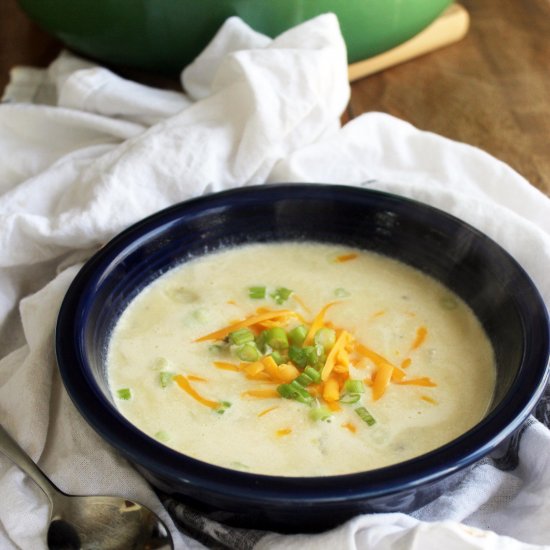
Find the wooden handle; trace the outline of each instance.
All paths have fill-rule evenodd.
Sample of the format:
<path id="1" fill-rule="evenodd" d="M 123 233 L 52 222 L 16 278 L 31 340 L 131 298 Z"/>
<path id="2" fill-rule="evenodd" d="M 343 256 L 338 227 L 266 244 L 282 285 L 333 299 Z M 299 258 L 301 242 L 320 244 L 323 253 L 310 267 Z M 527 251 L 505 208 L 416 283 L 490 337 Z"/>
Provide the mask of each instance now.
<path id="1" fill-rule="evenodd" d="M 470 18 L 465 8 L 458 4 L 452 4 L 434 21 L 422 31 L 407 41 L 379 55 L 348 65 L 348 77 L 351 82 L 375 73 L 456 42 L 462 39 L 468 31 Z"/>

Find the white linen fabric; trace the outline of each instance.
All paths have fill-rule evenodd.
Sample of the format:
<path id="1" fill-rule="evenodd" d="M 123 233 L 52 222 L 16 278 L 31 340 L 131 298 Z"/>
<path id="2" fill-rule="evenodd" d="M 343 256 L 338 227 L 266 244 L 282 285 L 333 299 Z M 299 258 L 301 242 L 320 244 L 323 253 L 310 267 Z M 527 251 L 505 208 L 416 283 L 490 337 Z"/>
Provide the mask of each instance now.
<path id="1" fill-rule="evenodd" d="M 0 110 L 0 422 L 62 490 L 75 494 L 121 494 L 155 508 L 171 525 L 177 548 L 209 547 L 250 548 L 358 548 L 371 550 L 496 548 L 517 550 L 550 547 L 550 430 L 532 416 L 503 459 L 489 458 L 479 462 L 460 486 L 413 514 L 361 515 L 332 531 L 316 535 L 284 535 L 233 530 L 195 516 L 174 502 L 166 501 L 176 524 L 143 478 L 83 421 L 65 392 L 55 365 L 53 335 L 57 312 L 65 292 L 84 260 L 115 234 L 140 218 L 179 201 L 228 188 L 268 182 L 326 182 L 368 186 L 411 197 L 453 213 L 491 236 L 518 259 L 537 284 L 546 303 L 550 304 L 550 201 L 509 167 L 478 149 L 419 130 L 405 122 L 381 113 L 366 113 L 340 128 L 340 119 L 349 98 L 345 46 L 335 17 L 328 13 L 272 39 L 255 32 L 237 18 L 229 19 L 206 50 L 182 72 L 182 92 L 161 90 L 128 81 L 106 69 L 65 52 L 46 69 L 14 68 Z M 4 457 L 0 455 L 0 548 L 43 548 L 48 513 L 46 500 L 33 483 Z M 542 403 L 538 416 L 544 421 L 549 415 Z"/>

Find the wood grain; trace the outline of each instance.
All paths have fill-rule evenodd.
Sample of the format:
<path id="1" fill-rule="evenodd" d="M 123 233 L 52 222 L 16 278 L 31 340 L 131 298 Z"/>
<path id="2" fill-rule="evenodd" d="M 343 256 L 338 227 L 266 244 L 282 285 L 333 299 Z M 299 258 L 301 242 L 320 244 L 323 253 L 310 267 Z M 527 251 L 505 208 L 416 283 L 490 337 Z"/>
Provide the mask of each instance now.
<path id="1" fill-rule="evenodd" d="M 480 147 L 512 166 L 535 186 L 550 196 L 550 0 L 459 0 L 470 14 L 470 29 L 466 37 L 458 43 L 357 81 L 352 86 L 351 100 L 344 120 L 369 111 L 387 112 L 410 122 L 420 128 Z M 22 13 L 15 0 L 0 0 L 0 91 L 8 81 L 10 68 L 18 64 L 46 66 L 62 48 L 59 42 L 44 33 Z M 139 75 L 139 80 L 155 82 L 154 77 Z"/>
<path id="2" fill-rule="evenodd" d="M 29 65 L 43 67 L 50 63 L 61 49 L 61 44 L 56 40 L 45 33 L 22 12 L 15 0 L 0 0 L 0 97 L 9 79 L 9 72 L 12 67 L 18 65 Z"/>
<path id="3" fill-rule="evenodd" d="M 550 0 L 462 0 L 461 4 L 470 12 L 471 27 L 467 36 L 461 42 L 354 83 L 349 109 L 351 117 L 367 111 L 380 111 L 396 115 L 420 128 L 480 147 L 510 165 L 546 194 L 550 194 Z"/>

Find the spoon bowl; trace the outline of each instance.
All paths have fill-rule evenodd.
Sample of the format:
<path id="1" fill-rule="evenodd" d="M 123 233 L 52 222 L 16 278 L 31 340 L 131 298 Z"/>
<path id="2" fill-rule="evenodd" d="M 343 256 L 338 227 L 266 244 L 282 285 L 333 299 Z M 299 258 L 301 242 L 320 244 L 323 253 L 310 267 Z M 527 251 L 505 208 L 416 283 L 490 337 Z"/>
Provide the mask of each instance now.
<path id="1" fill-rule="evenodd" d="M 169 530 L 163 522 L 153 511 L 138 503 L 121 497 L 111 496 L 80 496 L 68 495 L 56 487 L 12 438 L 0 424 L 0 451 L 32 478 L 50 500 L 50 522 L 47 533 L 47 542 L 49 550 L 96 549 L 108 550 L 173 549 L 173 543 Z"/>

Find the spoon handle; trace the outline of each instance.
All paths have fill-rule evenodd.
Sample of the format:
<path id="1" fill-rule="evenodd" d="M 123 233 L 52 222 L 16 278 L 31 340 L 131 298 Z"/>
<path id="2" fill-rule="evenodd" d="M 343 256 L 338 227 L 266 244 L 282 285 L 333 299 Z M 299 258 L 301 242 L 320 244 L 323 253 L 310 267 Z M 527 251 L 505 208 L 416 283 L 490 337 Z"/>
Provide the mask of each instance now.
<path id="1" fill-rule="evenodd" d="M 53 504 L 56 495 L 59 491 L 55 486 L 45 475 L 40 469 L 8 433 L 0 423 L 0 451 L 29 476 L 33 479 L 35 483 L 39 486 Z"/>

